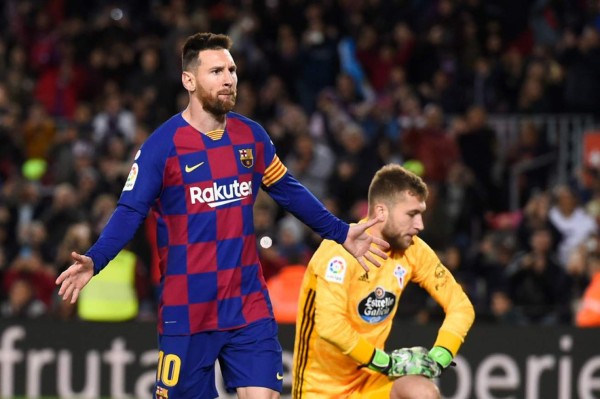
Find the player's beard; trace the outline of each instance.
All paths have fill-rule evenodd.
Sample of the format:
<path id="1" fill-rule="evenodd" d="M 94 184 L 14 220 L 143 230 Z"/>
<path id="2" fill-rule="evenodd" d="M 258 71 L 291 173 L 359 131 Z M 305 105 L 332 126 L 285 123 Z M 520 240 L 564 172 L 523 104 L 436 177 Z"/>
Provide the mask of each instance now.
<path id="1" fill-rule="evenodd" d="M 396 231 L 390 223 L 387 221 L 381 232 L 382 238 L 389 243 L 391 249 L 397 251 L 403 251 L 407 249 L 412 243 L 412 236 L 409 242 L 408 236 L 399 234 L 394 231 Z"/>
<path id="2" fill-rule="evenodd" d="M 220 116 L 224 115 L 233 110 L 235 106 L 237 93 L 236 94 L 235 89 L 226 92 L 222 91 L 218 92 L 216 96 L 210 96 L 212 95 L 201 87 L 200 86 L 197 92 L 197 97 L 201 104 L 204 110 L 216 116 Z M 219 96 L 225 94 L 230 94 L 224 99 L 220 98 Z"/>

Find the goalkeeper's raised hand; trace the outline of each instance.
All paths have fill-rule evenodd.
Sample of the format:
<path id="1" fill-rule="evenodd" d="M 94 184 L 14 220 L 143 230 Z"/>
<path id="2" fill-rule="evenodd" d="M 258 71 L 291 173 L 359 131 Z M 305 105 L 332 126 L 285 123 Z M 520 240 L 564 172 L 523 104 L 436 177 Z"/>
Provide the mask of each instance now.
<path id="1" fill-rule="evenodd" d="M 387 375 L 391 378 L 396 378 L 408 375 L 422 375 L 429 378 L 436 378 L 442 373 L 442 367 L 437 362 L 430 357 L 426 348 L 422 347 L 413 347 L 411 348 L 403 348 L 395 350 L 390 354 L 378 349 L 375 350 L 373 357 L 367 367 L 372 370 L 380 372 Z"/>

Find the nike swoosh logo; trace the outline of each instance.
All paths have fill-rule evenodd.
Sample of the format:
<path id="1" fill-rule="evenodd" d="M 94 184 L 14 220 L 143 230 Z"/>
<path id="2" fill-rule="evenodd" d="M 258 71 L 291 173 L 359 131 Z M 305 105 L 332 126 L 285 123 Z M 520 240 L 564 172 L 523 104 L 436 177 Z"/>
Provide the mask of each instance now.
<path id="1" fill-rule="evenodd" d="M 192 172 L 193 171 L 204 164 L 204 162 L 201 162 L 197 164 L 192 166 L 185 165 L 185 172 L 188 173 Z"/>
<path id="2" fill-rule="evenodd" d="M 278 372 L 276 375 L 277 380 L 283 380 L 283 376 Z"/>

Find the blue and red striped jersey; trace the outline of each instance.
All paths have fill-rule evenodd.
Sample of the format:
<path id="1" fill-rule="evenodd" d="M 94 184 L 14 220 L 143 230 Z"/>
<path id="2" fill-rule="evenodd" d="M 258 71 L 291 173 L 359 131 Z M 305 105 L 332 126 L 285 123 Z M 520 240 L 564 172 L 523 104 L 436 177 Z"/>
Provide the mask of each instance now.
<path id="1" fill-rule="evenodd" d="M 262 187 L 281 205 L 324 237 L 343 243 L 349 226 L 331 214 L 301 185 L 290 175 L 277 156 L 275 148 L 265 130 L 257 123 L 236 113 L 228 113 L 225 130 L 201 133 L 187 123 L 180 114 L 175 115 L 156 130 L 142 146 L 136 157 L 115 212 L 98 240 L 87 253 L 94 261 L 95 272 L 99 272 L 130 239 L 150 208 L 157 218 L 157 242 L 159 247 L 162 293 L 159 305 L 159 333 L 167 335 L 183 335 L 206 331 L 237 328 L 261 319 L 274 317 L 259 260 L 253 221 L 253 207 L 258 191 Z"/>

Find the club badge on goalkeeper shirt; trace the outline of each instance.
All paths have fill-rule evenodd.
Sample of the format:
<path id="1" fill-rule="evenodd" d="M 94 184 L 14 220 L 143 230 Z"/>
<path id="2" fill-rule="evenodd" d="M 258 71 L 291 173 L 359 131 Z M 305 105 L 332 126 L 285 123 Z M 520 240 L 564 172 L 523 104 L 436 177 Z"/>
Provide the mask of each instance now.
<path id="1" fill-rule="evenodd" d="M 400 289 L 404 289 L 404 279 L 407 272 L 405 268 L 401 265 L 399 264 L 395 266 L 394 274 L 397 279 Z"/>

